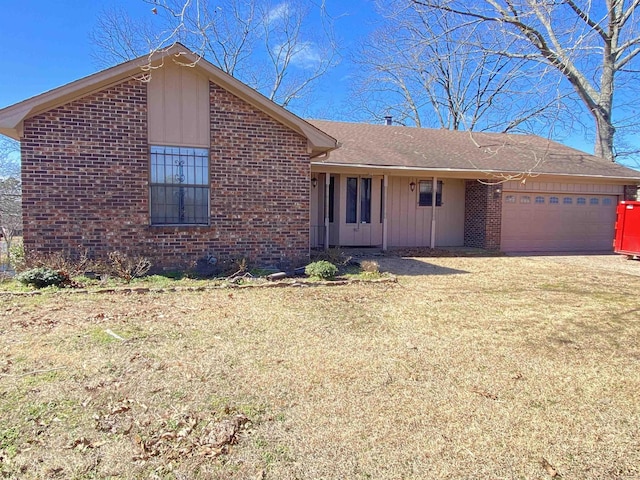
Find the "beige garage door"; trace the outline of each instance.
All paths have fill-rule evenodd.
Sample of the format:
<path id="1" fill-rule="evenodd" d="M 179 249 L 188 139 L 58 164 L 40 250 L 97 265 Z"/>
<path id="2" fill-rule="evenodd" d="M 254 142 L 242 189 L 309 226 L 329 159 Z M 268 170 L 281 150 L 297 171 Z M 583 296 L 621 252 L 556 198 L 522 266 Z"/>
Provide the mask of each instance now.
<path id="1" fill-rule="evenodd" d="M 501 236 L 501 250 L 506 252 L 545 251 L 605 251 L 612 250 L 616 212 L 617 196 L 597 195 L 549 193 L 542 194 L 513 192 L 505 191 L 503 195 L 502 227 Z"/>

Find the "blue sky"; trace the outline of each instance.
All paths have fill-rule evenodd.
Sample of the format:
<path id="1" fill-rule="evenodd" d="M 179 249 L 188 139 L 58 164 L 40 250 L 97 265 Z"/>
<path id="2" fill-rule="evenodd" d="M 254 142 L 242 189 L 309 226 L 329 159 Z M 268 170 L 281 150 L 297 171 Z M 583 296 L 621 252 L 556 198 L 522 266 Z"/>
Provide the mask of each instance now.
<path id="1" fill-rule="evenodd" d="M 91 74 L 100 69 L 91 54 L 96 51 L 89 38 L 99 16 L 105 8 L 116 7 L 124 8 L 134 18 L 152 17 L 151 6 L 141 0 L 105 0 L 99 1 L 77 0 L 29 0 L 13 1 L 3 0 L 0 22 L 0 56 L 3 65 L 0 71 L 0 108 L 7 106 L 69 82 Z M 345 52 L 370 30 L 375 17 L 373 2 L 369 0 L 327 0 L 328 13 L 336 18 L 335 30 Z M 330 103 L 338 103 L 346 93 L 349 66 L 345 57 L 324 84 L 332 85 L 331 98 L 326 98 L 330 92 L 324 91 L 324 100 Z"/>
<path id="2" fill-rule="evenodd" d="M 2 15 L 0 19 L 0 56 L 2 63 L 0 70 L 0 108 L 4 107 L 96 72 L 100 69 L 93 56 L 97 50 L 90 40 L 90 34 L 95 28 L 97 20 L 104 9 L 115 7 L 123 8 L 134 18 L 152 18 L 151 6 L 141 0 L 25 0 L 17 1 L 1 0 L 2 4 Z M 373 0 L 325 0 L 328 13 L 335 18 L 335 32 L 343 53 L 350 51 L 375 28 L 376 15 Z M 362 120 L 350 117 L 345 102 L 349 94 L 350 79 L 355 67 L 344 54 L 341 62 L 318 86 L 313 100 L 323 107 L 313 110 L 315 117 L 343 120 Z M 589 152 L 593 151 L 592 145 L 586 142 L 580 133 L 563 139 L 563 143 Z"/>

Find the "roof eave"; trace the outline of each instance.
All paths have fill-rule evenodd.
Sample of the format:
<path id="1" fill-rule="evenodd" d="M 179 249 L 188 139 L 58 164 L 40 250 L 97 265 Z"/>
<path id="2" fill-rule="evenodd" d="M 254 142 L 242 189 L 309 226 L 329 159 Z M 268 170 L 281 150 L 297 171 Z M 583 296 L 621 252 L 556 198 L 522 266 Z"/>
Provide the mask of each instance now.
<path id="1" fill-rule="evenodd" d="M 149 55 L 140 57 L 83 78 L 28 99 L 0 110 L 0 132 L 19 141 L 22 122 L 28 118 L 116 84 L 129 77 L 141 76 L 150 71 L 147 66 L 152 65 L 151 72 L 169 58 L 177 63 L 197 67 L 204 71 L 212 81 L 306 138 L 309 142 L 313 157 L 337 148 L 337 140 L 268 99 L 259 93 L 192 52 L 181 44 L 177 43 L 156 55 Z"/>
<path id="2" fill-rule="evenodd" d="M 75 100 L 118 83 L 136 72 L 143 73 L 141 69 L 148 61 L 143 61 L 143 56 L 80 79 L 30 98 L 0 110 L 0 131 L 6 135 L 19 140 L 19 136 L 16 138 L 19 132 L 21 123 L 28 118 L 56 107 Z"/>
<path id="3" fill-rule="evenodd" d="M 296 132 L 307 138 L 311 145 L 312 156 L 317 156 L 337 148 L 337 140 L 305 120 L 297 116 L 240 81 L 225 73 L 205 59 L 197 56 L 189 51 L 185 56 L 203 69 L 216 84 L 245 101 Z"/>
<path id="4" fill-rule="evenodd" d="M 492 175 L 510 177 L 523 177 L 552 176 L 572 178 L 598 179 L 625 182 L 640 183 L 640 171 L 638 177 L 625 177 L 601 175 L 579 174 L 544 172 L 525 172 L 502 170 L 454 169 L 456 168 L 437 168 L 431 167 L 409 166 L 378 165 L 364 164 L 349 164 L 333 162 L 312 161 L 312 167 L 330 167 L 338 169 L 351 169 L 376 170 L 397 171 L 406 173 L 417 172 L 451 173 L 454 174 L 469 174 L 471 178 L 483 178 L 488 175 Z M 504 178 L 505 181 L 510 178 Z"/>

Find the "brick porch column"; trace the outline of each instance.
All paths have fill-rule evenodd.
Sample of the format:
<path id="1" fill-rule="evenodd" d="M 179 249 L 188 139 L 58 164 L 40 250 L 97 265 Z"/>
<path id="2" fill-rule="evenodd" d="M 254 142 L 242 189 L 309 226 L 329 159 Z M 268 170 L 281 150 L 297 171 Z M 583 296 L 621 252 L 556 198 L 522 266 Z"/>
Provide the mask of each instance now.
<path id="1" fill-rule="evenodd" d="M 488 185 L 475 180 L 467 180 L 465 184 L 465 213 L 464 236 L 464 245 L 470 247 L 481 248 L 489 250 L 500 250 L 502 210 L 502 184 Z"/>
<path id="2" fill-rule="evenodd" d="M 629 201 L 637 201 L 639 197 L 638 193 L 640 188 L 638 185 L 625 185 L 624 188 L 624 200 Z"/>

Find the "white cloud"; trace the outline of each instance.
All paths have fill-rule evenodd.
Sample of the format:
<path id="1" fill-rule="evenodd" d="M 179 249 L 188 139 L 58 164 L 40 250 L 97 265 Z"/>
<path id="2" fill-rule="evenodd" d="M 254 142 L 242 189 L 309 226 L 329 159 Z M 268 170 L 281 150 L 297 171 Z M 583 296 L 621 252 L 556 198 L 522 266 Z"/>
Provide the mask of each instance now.
<path id="1" fill-rule="evenodd" d="M 310 42 L 302 42 L 296 49 L 291 58 L 291 63 L 297 67 L 307 69 L 316 68 L 322 61 L 322 57 L 320 52 L 314 44 Z"/>
<path id="2" fill-rule="evenodd" d="M 289 4 L 285 2 L 286 3 L 281 3 L 277 5 L 273 8 L 267 13 L 267 22 L 270 24 L 274 22 L 285 18 L 289 15 L 290 9 Z"/>

